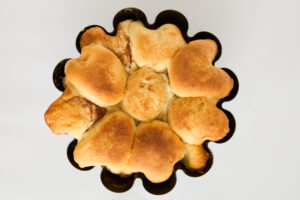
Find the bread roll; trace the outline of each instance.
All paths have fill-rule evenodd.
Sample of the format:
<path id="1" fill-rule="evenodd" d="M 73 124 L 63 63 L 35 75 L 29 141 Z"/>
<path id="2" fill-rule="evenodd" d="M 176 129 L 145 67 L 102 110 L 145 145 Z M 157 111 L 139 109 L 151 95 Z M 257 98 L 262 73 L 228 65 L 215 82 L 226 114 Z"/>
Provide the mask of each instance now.
<path id="1" fill-rule="evenodd" d="M 169 128 L 168 124 L 157 120 L 150 122 L 146 122 L 139 124 L 137 128 L 133 145 L 132 154 L 127 168 L 133 172 L 140 172 L 144 173 L 147 178 L 153 183 L 157 183 L 165 181 L 171 176 L 175 163 L 182 159 L 184 152 L 184 144 L 174 132 Z"/>
<path id="2" fill-rule="evenodd" d="M 169 24 L 162 25 L 162 26 L 155 30 L 146 29 L 142 23 L 143 22 L 132 22 L 130 26 L 129 31 L 131 46 L 132 59 L 136 62 L 138 66 L 143 67 L 147 67 L 158 72 L 164 71 L 169 65 L 170 61 L 173 56 L 178 50 L 186 45 L 186 43 L 181 34 L 180 30 L 175 25 Z"/>
<path id="3" fill-rule="evenodd" d="M 221 98 L 225 97 L 229 94 L 233 87 L 233 80 L 226 72 L 219 68 L 213 66 L 212 63 L 216 55 L 218 50 L 217 45 L 214 41 L 208 39 L 204 40 L 196 40 L 189 43 L 185 47 L 178 51 L 171 61 L 170 67 L 168 71 L 171 85 L 175 94 L 181 97 L 213 96 L 216 97 Z"/>
<path id="4" fill-rule="evenodd" d="M 124 97 L 122 102 L 122 106 L 125 111 L 138 120 L 143 121 L 147 121 L 153 119 L 160 114 L 160 113 L 167 104 L 169 97 L 169 93 L 167 83 L 162 77 L 153 71 L 147 68 L 142 68 L 135 72 L 129 77 L 126 88 Z"/>
<path id="5" fill-rule="evenodd" d="M 105 116 L 100 120 L 95 123 L 87 132 L 87 136 L 76 145 L 74 152 L 74 160 L 78 163 L 80 167 L 95 166 L 106 166 L 114 173 L 120 174 L 127 163 L 129 158 L 133 141 L 135 129 L 135 125 L 133 119 L 124 113 L 120 111 L 109 114 Z"/>
<path id="6" fill-rule="evenodd" d="M 115 36 L 108 35 L 101 27 L 96 27 L 90 28 L 83 33 L 80 39 L 80 47 L 82 48 L 91 44 L 100 44 L 109 49 L 116 54 L 125 66 L 127 67 L 130 65 L 131 61 L 131 56 L 129 43 L 130 41 L 128 33 L 128 29 L 130 24 L 132 22 L 131 20 L 127 20 L 120 23 L 117 28 L 117 32 Z"/>
<path id="7" fill-rule="evenodd" d="M 202 169 L 205 167 L 209 157 L 209 153 L 206 151 L 202 145 L 197 145 L 185 144 L 185 154 L 183 159 L 182 162 L 188 169 L 193 170 L 197 170 Z"/>
<path id="8" fill-rule="evenodd" d="M 83 48 L 80 58 L 70 59 L 66 64 L 65 71 L 66 77 L 78 91 L 82 96 L 96 104 L 103 107 L 117 104 L 122 100 L 124 93 L 125 86 L 127 78 L 127 73 L 126 73 L 122 64 L 115 54 L 106 48 L 100 45 L 90 45 Z"/>
<path id="9" fill-rule="evenodd" d="M 102 117 L 105 112 L 105 108 L 101 108 L 81 97 L 79 95 L 75 90 L 70 84 L 65 84 L 66 88 L 62 95 L 55 101 L 51 104 L 45 113 L 44 116 L 46 123 L 49 127 L 51 129 L 52 133 L 57 135 L 68 134 L 66 133 L 72 134 L 75 138 L 80 139 L 82 135 L 97 119 Z"/>
<path id="10" fill-rule="evenodd" d="M 204 97 L 190 97 L 188 98 L 178 98 L 172 102 L 169 109 L 168 120 L 171 127 L 182 139 L 185 143 L 200 145 L 206 140 L 217 141 L 225 137 L 229 130 L 229 122 L 224 112 L 211 103 Z"/>

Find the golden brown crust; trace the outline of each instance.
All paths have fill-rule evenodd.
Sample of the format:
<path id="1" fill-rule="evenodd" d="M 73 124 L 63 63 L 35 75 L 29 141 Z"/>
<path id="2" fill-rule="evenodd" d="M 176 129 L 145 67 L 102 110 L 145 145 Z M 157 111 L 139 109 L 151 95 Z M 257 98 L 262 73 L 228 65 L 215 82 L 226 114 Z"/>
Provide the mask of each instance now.
<path id="1" fill-rule="evenodd" d="M 173 56 L 178 50 L 186 45 L 186 43 L 182 36 L 180 31 L 177 26 L 171 24 L 167 24 L 163 25 L 156 30 L 152 30 L 145 28 L 142 22 L 132 22 L 130 26 L 129 31 L 131 43 L 131 47 L 132 59 L 141 67 L 145 66 L 153 70 L 160 72 L 165 70 L 169 65 L 170 61 Z"/>
<path id="2" fill-rule="evenodd" d="M 207 39 L 205 40 L 197 40 L 190 42 L 187 46 L 183 48 L 172 58 L 170 66 L 169 71 L 170 82 L 172 87 L 175 94 L 182 97 L 212 96 L 220 98 L 226 97 L 233 88 L 233 80 L 226 72 L 219 68 L 214 67 L 212 64 L 213 59 L 214 59 L 217 52 L 217 46 L 215 42 L 211 40 Z"/>
<path id="3" fill-rule="evenodd" d="M 175 163 L 182 159 L 184 152 L 184 144 L 174 132 L 169 128 L 168 124 L 157 120 L 150 122 L 142 123 L 137 127 L 131 157 L 127 168 L 134 172 L 142 172 L 151 182 L 156 183 L 162 182 L 166 180 L 172 175 L 173 169 Z"/>
<path id="4" fill-rule="evenodd" d="M 81 56 L 77 58 L 69 60 L 66 64 L 65 73 L 66 73 L 66 77 L 78 91 L 81 95 L 99 106 L 107 106 L 116 104 L 120 102 L 123 98 L 127 75 L 122 64 L 118 58 L 111 51 L 100 45 L 90 45 L 83 48 Z"/>
<path id="5" fill-rule="evenodd" d="M 229 130 L 229 122 L 224 112 L 211 103 L 204 97 L 191 97 L 187 98 L 179 98 L 172 102 L 170 106 L 168 117 L 169 123 L 171 127 L 186 143 L 193 144 L 202 144 L 206 140 L 217 141 L 225 137 Z"/>
<path id="6" fill-rule="evenodd" d="M 54 134 L 72 133 L 79 141 L 74 151 L 74 158 L 80 167 L 95 166 L 106 166 L 112 173 L 126 175 L 136 172 L 142 172 L 152 183 L 159 183 L 165 181 L 171 176 L 175 163 L 181 160 L 184 165 L 191 170 L 198 170 L 204 168 L 209 158 L 209 153 L 203 148 L 203 142 L 207 140 L 217 141 L 225 137 L 229 130 L 229 122 L 224 112 L 216 107 L 217 102 L 222 98 L 227 96 L 233 87 L 233 80 L 226 72 L 212 65 L 218 50 L 216 42 L 208 39 L 192 41 L 187 45 L 182 36 L 180 31 L 175 25 L 166 24 L 155 30 L 146 29 L 141 21 L 135 22 L 127 20 L 118 25 L 116 36 L 109 36 L 101 27 L 94 27 L 85 31 L 80 38 L 81 56 L 66 63 L 65 70 L 66 75 L 65 82 L 66 89 L 61 97 L 51 104 L 45 115 L 46 122 Z M 127 81 L 127 72 L 131 75 Z M 135 124 L 140 123 L 135 131 Z M 132 117 L 136 119 L 135 123 Z M 169 122 L 163 122 L 157 119 Z"/>
<path id="7" fill-rule="evenodd" d="M 163 109 L 167 104 L 169 96 L 168 92 L 167 83 L 162 77 L 153 71 L 147 68 L 142 68 L 135 72 L 129 77 L 126 88 L 124 97 L 122 103 L 124 111 L 125 111 L 138 120 L 143 121 L 147 121 L 153 119 L 160 114 Z"/>
<path id="8" fill-rule="evenodd" d="M 205 167 L 209 157 L 209 153 L 204 149 L 203 145 L 197 145 L 185 144 L 185 155 L 182 161 L 182 162 L 188 169 L 193 170 L 197 170 L 202 169 Z"/>
<path id="9" fill-rule="evenodd" d="M 103 118 L 95 123 L 87 132 L 87 137 L 80 141 L 76 146 L 74 152 L 74 160 L 78 163 L 80 167 L 95 166 L 106 166 L 114 173 L 121 173 L 123 168 L 127 163 L 129 158 L 134 136 L 135 129 L 135 125 L 133 119 L 124 113 L 119 111 L 107 115 Z"/>
<path id="10" fill-rule="evenodd" d="M 130 65 L 131 61 L 130 44 L 129 46 L 130 41 L 128 33 L 128 28 L 130 24 L 133 21 L 129 20 L 125 20 L 127 21 L 122 22 L 118 25 L 117 32 L 116 36 L 111 36 L 106 33 L 101 27 L 94 27 L 87 30 L 83 33 L 80 39 L 80 47 L 82 48 L 91 44 L 100 44 L 111 50 L 113 52 L 118 56 L 124 65 L 128 67 Z"/>
<path id="11" fill-rule="evenodd" d="M 72 134 L 75 138 L 80 139 L 82 135 L 95 121 L 103 116 L 105 112 L 106 108 L 101 108 L 81 97 L 79 95 L 72 87 L 69 83 L 61 96 L 55 101 L 51 104 L 47 110 L 44 115 L 46 123 L 54 134 L 58 135 L 67 134 L 67 133 Z"/>

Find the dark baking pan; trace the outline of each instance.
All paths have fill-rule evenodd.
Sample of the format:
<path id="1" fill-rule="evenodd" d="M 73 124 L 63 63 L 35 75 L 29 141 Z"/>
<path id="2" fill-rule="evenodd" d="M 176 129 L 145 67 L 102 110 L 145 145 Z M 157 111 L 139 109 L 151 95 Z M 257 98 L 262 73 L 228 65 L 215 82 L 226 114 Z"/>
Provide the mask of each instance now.
<path id="1" fill-rule="evenodd" d="M 222 51 L 221 43 L 219 41 L 216 36 L 208 32 L 199 32 L 190 38 L 187 34 L 188 28 L 188 22 L 184 15 L 174 10 L 165 10 L 158 14 L 153 24 L 149 24 L 145 15 L 141 10 L 134 8 L 125 8 L 116 14 L 113 20 L 113 24 L 114 30 L 109 33 L 102 27 L 98 25 L 93 25 L 85 27 L 78 35 L 76 39 L 76 47 L 79 52 L 81 52 L 80 45 L 80 39 L 83 33 L 90 28 L 97 26 L 102 28 L 108 35 L 116 35 L 117 27 L 119 23 L 128 19 L 142 21 L 147 28 L 152 29 L 156 29 L 164 24 L 170 23 L 176 25 L 180 30 L 186 42 L 188 42 L 199 39 L 210 39 L 215 41 L 218 46 L 218 52 L 213 62 L 214 63 L 220 58 Z M 173 173 L 169 179 L 165 182 L 156 184 L 152 183 L 141 173 L 135 173 L 128 177 L 123 178 L 110 172 L 103 166 L 100 178 L 103 184 L 106 188 L 114 192 L 124 192 L 130 189 L 134 183 L 134 179 L 138 178 L 142 179 L 144 188 L 149 192 L 153 194 L 164 194 L 172 190 L 176 183 L 176 171 L 180 169 L 183 170 L 186 175 L 193 177 L 199 177 L 206 173 L 211 167 L 213 163 L 213 155 L 208 146 L 209 141 L 204 143 L 204 147 L 209 153 L 209 158 L 206 166 L 202 169 L 195 171 L 187 169 L 180 161 L 175 165 Z M 228 111 L 222 108 L 222 104 L 223 102 L 232 100 L 237 94 L 239 86 L 237 76 L 229 69 L 223 68 L 231 77 L 234 81 L 234 86 L 230 94 L 225 98 L 220 100 L 216 107 L 220 108 L 226 114 L 229 120 L 230 131 L 226 137 L 216 143 L 222 143 L 228 141 L 232 136 L 235 130 L 235 120 L 232 114 Z M 65 75 L 64 72 L 65 63 L 70 59 L 67 58 L 58 63 L 53 74 L 53 80 L 54 84 L 59 91 L 65 91 L 62 82 Z M 77 169 L 85 171 L 92 169 L 94 167 L 80 168 L 73 158 L 73 151 L 77 143 L 77 140 L 73 140 L 69 145 L 67 151 L 68 158 L 71 164 Z"/>

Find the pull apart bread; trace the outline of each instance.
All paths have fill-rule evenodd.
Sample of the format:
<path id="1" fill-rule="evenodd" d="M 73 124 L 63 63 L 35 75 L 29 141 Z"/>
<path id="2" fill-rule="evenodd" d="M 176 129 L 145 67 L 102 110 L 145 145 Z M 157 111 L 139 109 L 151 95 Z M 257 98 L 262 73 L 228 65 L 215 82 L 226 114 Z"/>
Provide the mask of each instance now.
<path id="1" fill-rule="evenodd" d="M 179 30 L 175 25 L 165 24 L 155 30 L 148 29 L 139 21 L 126 20 L 119 24 L 116 35 L 112 36 L 107 34 L 101 27 L 93 27 L 86 30 L 80 38 L 81 55 L 77 58 L 71 59 L 65 65 L 64 91 L 61 97 L 52 103 L 45 113 L 45 121 L 53 133 L 58 135 L 70 133 L 79 141 L 74 151 L 74 159 L 80 167 L 95 166 L 105 166 L 113 173 L 126 176 L 136 172 L 142 172 L 152 183 L 159 183 L 165 181 L 171 176 L 175 164 L 180 161 L 190 170 L 199 170 L 205 167 L 209 154 L 202 145 L 206 141 L 217 141 L 225 137 L 229 130 L 229 122 L 224 112 L 216 107 L 217 102 L 228 95 L 233 87 L 233 80 L 225 71 L 212 65 L 218 50 L 217 45 L 213 40 L 205 39 L 186 43 Z"/>

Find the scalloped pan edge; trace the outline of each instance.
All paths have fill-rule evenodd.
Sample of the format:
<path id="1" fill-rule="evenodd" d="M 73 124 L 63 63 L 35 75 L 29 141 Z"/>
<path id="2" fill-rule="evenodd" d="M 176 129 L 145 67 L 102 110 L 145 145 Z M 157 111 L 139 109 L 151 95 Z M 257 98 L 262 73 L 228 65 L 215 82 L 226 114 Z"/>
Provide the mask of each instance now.
<path id="1" fill-rule="evenodd" d="M 98 25 L 91 25 L 86 27 L 80 31 L 76 39 L 76 47 L 79 53 L 81 52 L 79 41 L 80 42 L 81 35 L 90 28 L 95 27 L 100 27 L 108 34 L 112 36 L 116 34 L 118 24 L 123 21 L 130 19 L 136 21 L 142 21 L 147 28 L 152 29 L 156 29 L 164 24 L 170 23 L 175 25 L 180 29 L 184 39 L 187 43 L 194 40 L 201 39 L 210 39 L 216 41 L 218 48 L 218 52 L 213 62 L 213 64 L 220 58 L 222 51 L 222 47 L 220 42 L 217 37 L 210 33 L 204 31 L 196 33 L 194 36 L 190 37 L 187 35 L 188 27 L 188 22 L 184 15 L 177 11 L 173 10 L 166 10 L 159 13 L 156 18 L 153 24 L 148 23 L 146 15 L 140 10 L 136 8 L 126 8 L 121 10 L 114 16 L 113 23 L 114 30 L 110 33 L 106 31 L 106 29 Z M 142 180 L 144 188 L 150 193 L 158 195 L 165 194 L 173 189 L 176 183 L 176 171 L 179 169 L 183 170 L 186 175 L 193 177 L 198 177 L 204 175 L 211 167 L 213 163 L 213 155 L 208 146 L 209 141 L 205 141 L 204 147 L 209 154 L 209 158 L 205 167 L 196 171 L 192 171 L 188 169 L 180 162 L 175 165 L 173 173 L 169 179 L 162 183 L 155 184 L 151 182 L 141 173 L 135 173 L 128 177 L 122 178 L 119 176 L 111 173 L 103 166 L 100 178 L 104 186 L 111 191 L 120 193 L 129 190 L 133 185 L 136 178 L 140 178 Z M 236 125 L 234 117 L 230 112 L 222 108 L 222 104 L 233 99 L 238 94 L 239 84 L 237 77 L 234 72 L 227 68 L 222 68 L 234 81 L 234 87 L 228 96 L 220 100 L 217 105 L 227 116 L 229 120 L 230 131 L 225 137 L 215 143 L 223 143 L 229 140 L 234 134 Z M 53 73 L 53 81 L 56 88 L 61 91 L 64 91 L 64 87 L 62 81 L 65 75 L 64 72 L 65 63 L 71 58 L 66 58 L 59 62 L 56 66 Z M 73 151 L 77 143 L 77 140 L 73 140 L 69 145 L 67 151 L 67 155 L 70 162 L 74 167 L 80 170 L 85 171 L 92 169 L 94 167 L 80 168 L 74 160 L 73 155 Z"/>

